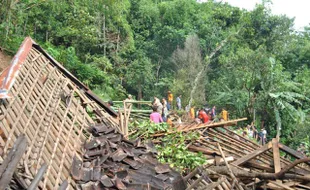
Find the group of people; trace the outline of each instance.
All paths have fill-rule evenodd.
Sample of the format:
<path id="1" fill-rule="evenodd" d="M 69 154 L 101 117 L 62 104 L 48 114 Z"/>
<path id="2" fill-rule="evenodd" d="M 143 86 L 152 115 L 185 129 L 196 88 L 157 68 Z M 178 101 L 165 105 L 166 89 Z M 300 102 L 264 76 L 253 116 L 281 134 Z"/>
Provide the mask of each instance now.
<path id="1" fill-rule="evenodd" d="M 150 116 L 150 120 L 155 123 L 166 122 L 171 123 L 168 113 L 173 107 L 173 102 L 174 98 L 172 93 L 169 90 L 167 94 L 167 100 L 165 97 L 160 100 L 158 97 L 154 96 L 154 99 L 152 103 L 152 107 L 153 111 Z M 193 119 L 195 119 L 196 123 L 209 123 L 214 119 L 216 118 L 216 106 L 213 106 L 212 109 L 205 107 L 207 108 L 202 108 L 198 110 L 197 111 L 195 107 L 194 106 L 190 108 L 187 105 L 185 109 L 189 114 L 189 116 Z M 182 95 L 179 95 L 175 100 L 176 109 L 181 111 L 182 107 Z M 228 119 L 228 113 L 224 108 L 221 113 L 221 119 L 227 121 Z"/>
<path id="2" fill-rule="evenodd" d="M 250 138 L 254 139 L 259 142 L 259 144 L 263 145 L 266 144 L 267 140 L 267 132 L 265 128 L 266 127 L 262 127 L 260 131 L 258 130 L 257 129 L 253 123 L 250 125 L 248 125 L 242 129 L 240 128 L 236 131 L 240 133 L 241 130 L 241 132 L 243 137 L 246 138 Z"/>
<path id="3" fill-rule="evenodd" d="M 163 122 L 172 123 L 169 117 L 168 112 L 168 111 L 172 109 L 173 105 L 173 94 L 169 90 L 167 94 L 167 101 L 165 97 L 164 97 L 160 100 L 158 97 L 154 96 L 154 99 L 152 103 L 152 109 L 153 111 L 150 116 L 150 120 L 155 123 L 159 123 Z M 179 95 L 176 99 L 176 108 L 179 110 L 183 109 L 182 108 L 181 100 L 182 96 L 183 95 Z"/>
<path id="4" fill-rule="evenodd" d="M 152 103 L 152 107 L 153 111 L 150 115 L 150 120 L 155 123 L 167 122 L 168 124 L 172 126 L 172 122 L 169 117 L 169 110 L 171 110 L 173 106 L 173 94 L 168 90 L 167 101 L 165 97 L 160 100 L 158 97 L 154 96 L 154 99 Z M 229 114 L 227 110 L 223 109 L 222 110 L 219 117 L 217 117 L 216 107 L 214 105 L 211 109 L 206 107 L 202 108 L 196 110 L 195 105 L 189 109 L 188 106 L 184 109 L 189 113 L 189 116 L 193 119 L 195 119 L 196 123 L 202 123 L 207 124 L 211 122 L 216 118 L 220 121 L 228 121 Z M 244 128 L 238 128 L 237 132 L 241 133 L 244 138 L 251 138 L 256 140 L 262 145 L 266 144 L 267 138 L 267 130 L 263 127 L 259 132 L 252 122 L 252 125 L 248 125 Z M 182 96 L 180 94 L 176 99 L 176 109 L 181 111 L 182 107 L 181 100 Z M 240 138 L 237 135 L 236 138 Z"/>
<path id="5" fill-rule="evenodd" d="M 195 114 L 192 113 L 196 113 L 193 111 L 195 108 L 196 107 L 191 108 L 190 114 L 191 118 L 195 119 L 196 123 L 209 123 L 215 119 L 219 119 L 219 121 L 228 121 L 228 110 L 227 112 L 224 108 L 220 114 L 220 117 L 217 117 L 217 115 L 216 106 L 213 106 L 212 109 L 208 108 L 201 108 L 195 112 L 197 113 Z"/>

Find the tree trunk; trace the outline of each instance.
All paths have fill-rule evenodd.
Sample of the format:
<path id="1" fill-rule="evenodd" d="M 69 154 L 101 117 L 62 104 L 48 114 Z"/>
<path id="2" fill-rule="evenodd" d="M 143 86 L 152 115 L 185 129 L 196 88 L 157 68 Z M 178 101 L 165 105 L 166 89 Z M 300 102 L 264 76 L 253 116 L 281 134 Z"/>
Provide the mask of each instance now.
<path id="1" fill-rule="evenodd" d="M 159 73 L 161 66 L 162 61 L 162 57 L 161 57 L 158 62 L 157 66 L 156 79 L 157 84 L 159 81 Z"/>
<path id="2" fill-rule="evenodd" d="M 105 13 L 103 13 L 103 25 L 102 29 L 103 33 L 103 40 L 104 42 L 103 41 L 104 51 L 104 56 L 106 56 L 106 22 Z"/>
<path id="3" fill-rule="evenodd" d="M 120 35 L 120 31 L 118 29 L 117 40 L 116 53 L 117 54 L 118 54 L 119 48 Z"/>
<path id="4" fill-rule="evenodd" d="M 143 98 L 142 95 L 142 87 L 141 82 L 139 82 L 138 87 L 138 100 L 141 100 Z"/>

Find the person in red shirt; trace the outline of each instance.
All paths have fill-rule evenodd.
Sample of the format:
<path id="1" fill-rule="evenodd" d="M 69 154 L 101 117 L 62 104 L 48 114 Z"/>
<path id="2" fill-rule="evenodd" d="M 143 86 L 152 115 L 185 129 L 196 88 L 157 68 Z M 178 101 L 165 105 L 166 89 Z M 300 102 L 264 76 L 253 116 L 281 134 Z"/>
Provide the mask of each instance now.
<path id="1" fill-rule="evenodd" d="M 201 119 L 203 123 L 207 123 L 209 121 L 209 117 L 203 109 L 202 108 L 199 112 L 198 118 L 200 118 Z"/>

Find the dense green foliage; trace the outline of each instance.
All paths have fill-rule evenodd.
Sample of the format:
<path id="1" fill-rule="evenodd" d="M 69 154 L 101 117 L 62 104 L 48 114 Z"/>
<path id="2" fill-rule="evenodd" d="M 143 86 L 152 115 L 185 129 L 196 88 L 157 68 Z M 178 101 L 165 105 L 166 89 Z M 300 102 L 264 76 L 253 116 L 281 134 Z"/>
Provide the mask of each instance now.
<path id="1" fill-rule="evenodd" d="M 170 166 L 175 168 L 181 172 L 187 172 L 199 166 L 204 164 L 206 160 L 204 155 L 201 153 L 194 153 L 190 151 L 186 147 L 188 143 L 196 141 L 199 137 L 198 132 L 191 132 L 184 134 L 181 132 L 172 132 L 174 133 L 169 133 L 162 137 L 159 137 L 157 145 L 156 143 L 156 147 L 158 154 L 158 158 L 162 163 L 166 163 L 170 164 Z M 130 129 L 135 132 L 129 137 L 132 139 L 140 138 L 144 138 L 144 140 L 149 140 L 150 136 L 156 133 L 160 133 L 169 131 L 169 127 L 166 123 L 156 124 L 149 121 L 144 121 L 140 122 L 136 121 L 130 124 Z"/>
<path id="2" fill-rule="evenodd" d="M 200 106 L 205 103 L 228 109 L 231 117 L 248 117 L 250 121 L 254 120 L 257 126 L 266 126 L 270 138 L 275 137 L 278 130 L 282 142 L 296 147 L 301 141 L 309 145 L 309 125 L 310 65 L 310 27 L 299 33 L 293 30 L 294 20 L 282 15 L 272 15 L 265 1 L 252 11 L 243 10 L 226 4 L 209 1 L 205 3 L 198 3 L 194 0 L 100 0 L 96 1 L 84 0 L 69 1 L 65 0 L 52 1 L 26 0 L 22 1 L 0 0 L 0 46 L 15 51 L 26 35 L 31 36 L 76 76 L 88 85 L 98 94 L 105 99 L 123 99 L 128 92 L 138 99 L 150 100 L 153 95 L 164 96 L 169 88 L 175 95 L 183 94 L 183 106 L 188 102 L 196 75 L 202 70 L 202 76 L 197 79 L 197 87 L 193 94 L 193 105 Z M 199 39 L 197 43 L 192 39 Z"/>

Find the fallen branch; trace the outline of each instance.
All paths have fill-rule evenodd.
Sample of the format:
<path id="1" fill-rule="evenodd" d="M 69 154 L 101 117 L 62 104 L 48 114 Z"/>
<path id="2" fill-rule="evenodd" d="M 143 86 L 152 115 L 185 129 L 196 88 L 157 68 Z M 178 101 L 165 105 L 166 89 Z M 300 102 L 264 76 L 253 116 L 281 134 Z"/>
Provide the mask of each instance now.
<path id="1" fill-rule="evenodd" d="M 288 165 L 277 173 L 275 174 L 277 178 L 282 178 L 286 172 L 287 172 L 292 168 L 301 163 L 309 162 L 310 160 L 310 158 L 304 158 L 296 160 L 294 162 L 289 165 Z"/>

